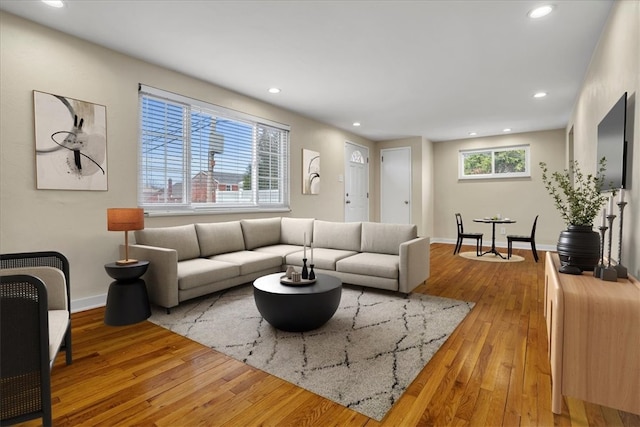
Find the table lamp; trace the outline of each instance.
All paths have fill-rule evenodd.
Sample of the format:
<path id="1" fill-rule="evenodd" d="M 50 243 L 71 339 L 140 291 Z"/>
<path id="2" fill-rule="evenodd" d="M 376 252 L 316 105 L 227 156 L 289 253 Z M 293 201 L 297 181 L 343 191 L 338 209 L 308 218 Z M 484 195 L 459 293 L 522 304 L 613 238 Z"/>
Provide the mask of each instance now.
<path id="1" fill-rule="evenodd" d="M 133 259 L 129 259 L 128 252 L 128 232 L 131 230 L 140 230 L 144 228 L 144 210 L 141 208 L 107 208 L 107 223 L 109 231 L 125 231 L 125 259 L 116 261 L 116 265 L 125 265 L 137 263 L 137 260 Z"/>

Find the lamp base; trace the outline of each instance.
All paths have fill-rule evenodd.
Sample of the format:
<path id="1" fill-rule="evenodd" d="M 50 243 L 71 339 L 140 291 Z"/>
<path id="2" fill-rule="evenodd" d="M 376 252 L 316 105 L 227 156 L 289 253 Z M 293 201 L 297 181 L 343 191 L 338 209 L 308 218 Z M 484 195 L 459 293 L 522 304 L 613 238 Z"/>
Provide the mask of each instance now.
<path id="1" fill-rule="evenodd" d="M 138 262 L 138 260 L 134 259 L 127 259 L 125 260 L 120 260 L 116 261 L 116 265 L 127 265 L 134 264 Z"/>

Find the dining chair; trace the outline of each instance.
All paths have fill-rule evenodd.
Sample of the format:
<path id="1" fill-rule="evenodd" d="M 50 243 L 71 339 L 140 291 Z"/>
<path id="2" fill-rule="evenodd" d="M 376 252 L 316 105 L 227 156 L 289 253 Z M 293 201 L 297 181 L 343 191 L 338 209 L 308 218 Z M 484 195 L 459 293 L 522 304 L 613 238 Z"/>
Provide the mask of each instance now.
<path id="1" fill-rule="evenodd" d="M 463 221 L 460 213 L 455 213 L 455 215 L 457 226 L 457 240 L 456 245 L 454 251 L 454 255 L 460 252 L 463 241 L 463 239 L 467 238 L 476 240 L 476 252 L 477 256 L 481 256 L 482 245 L 483 237 L 483 233 L 465 233 L 464 230 Z"/>
<path id="2" fill-rule="evenodd" d="M 519 235 L 507 235 L 508 249 L 508 254 L 507 258 L 510 259 L 512 255 L 512 246 L 513 242 L 530 242 L 533 255 L 536 263 L 539 260 L 535 244 L 535 234 L 537 225 L 538 215 L 537 215 L 534 220 L 531 233 L 529 236 Z"/>

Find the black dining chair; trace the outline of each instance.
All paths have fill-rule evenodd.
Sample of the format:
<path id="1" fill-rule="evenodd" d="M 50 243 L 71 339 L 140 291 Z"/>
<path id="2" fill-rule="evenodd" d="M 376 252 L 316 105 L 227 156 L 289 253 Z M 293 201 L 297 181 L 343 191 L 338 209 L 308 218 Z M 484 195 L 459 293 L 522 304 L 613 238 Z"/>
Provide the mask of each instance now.
<path id="1" fill-rule="evenodd" d="M 531 233 L 529 236 L 517 235 L 507 235 L 508 247 L 508 260 L 512 255 L 512 246 L 513 242 L 530 242 L 533 255 L 536 263 L 539 260 L 535 244 L 535 234 L 537 225 L 538 215 L 537 215 L 534 220 Z"/>
<path id="2" fill-rule="evenodd" d="M 457 226 L 457 240 L 456 245 L 454 251 L 454 255 L 460 252 L 463 241 L 463 239 L 467 238 L 476 240 L 476 252 L 477 256 L 481 256 L 482 245 L 483 239 L 483 233 L 465 233 L 464 230 L 463 221 L 460 213 L 455 213 L 456 220 Z"/>

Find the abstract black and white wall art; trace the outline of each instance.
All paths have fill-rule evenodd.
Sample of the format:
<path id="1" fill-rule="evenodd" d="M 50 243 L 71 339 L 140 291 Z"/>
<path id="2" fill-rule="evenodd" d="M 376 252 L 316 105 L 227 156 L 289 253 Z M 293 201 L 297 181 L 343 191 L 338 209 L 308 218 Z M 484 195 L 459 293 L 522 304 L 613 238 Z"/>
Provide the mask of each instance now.
<path id="1" fill-rule="evenodd" d="M 106 123 L 106 106 L 57 95 L 34 91 L 35 140 L 37 189 L 77 190 L 97 190 L 104 191 L 108 190 L 107 169 Z"/>
<path id="2" fill-rule="evenodd" d="M 302 176 L 303 194 L 316 195 L 320 193 L 320 155 L 318 152 L 306 149 L 303 149 L 302 158 L 303 169 Z"/>

